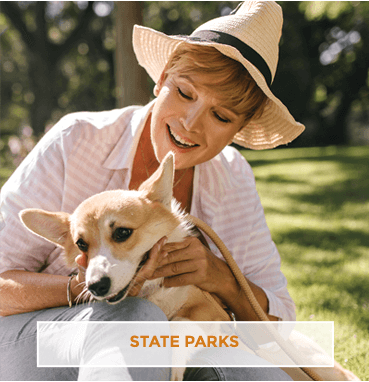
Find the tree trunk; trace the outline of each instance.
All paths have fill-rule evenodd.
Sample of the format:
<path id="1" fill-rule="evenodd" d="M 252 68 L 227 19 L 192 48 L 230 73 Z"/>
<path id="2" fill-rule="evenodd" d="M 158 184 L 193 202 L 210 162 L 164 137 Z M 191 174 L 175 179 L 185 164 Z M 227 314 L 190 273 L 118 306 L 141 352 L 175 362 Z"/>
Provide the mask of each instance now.
<path id="1" fill-rule="evenodd" d="M 150 97 L 147 74 L 144 69 L 139 66 L 132 47 L 132 33 L 134 24 L 142 25 L 142 14 L 144 3 L 137 1 L 118 1 L 116 4 L 116 58 L 115 72 L 116 80 L 116 91 L 117 107 L 121 107 L 139 104 L 145 104 L 149 101 Z"/>
<path id="2" fill-rule="evenodd" d="M 30 123 L 36 136 L 40 136 L 44 133 L 47 122 L 51 119 L 51 111 L 55 109 L 57 105 L 54 95 L 53 88 L 53 80 L 54 76 L 52 70 L 45 59 L 40 55 L 33 51 L 29 56 L 29 71 L 30 83 L 35 99 L 33 104 L 29 111 L 30 113 Z"/>
<path id="3" fill-rule="evenodd" d="M 42 135 L 46 126 L 46 123 L 50 120 L 52 111 L 57 107 L 57 96 L 54 84 L 57 77 L 57 67 L 61 60 L 78 42 L 81 38 L 88 30 L 88 26 L 95 15 L 93 8 L 93 2 L 89 2 L 85 11 L 79 15 L 76 27 L 67 39 L 62 45 L 55 45 L 48 39 L 47 32 L 47 22 L 45 17 L 47 2 L 35 2 L 31 6 L 37 27 L 32 31 L 28 29 L 26 24 L 23 20 L 23 12 L 15 2 L 7 2 L 2 2 L 1 11 L 7 16 L 13 25 L 18 31 L 27 49 L 27 59 L 29 66 L 28 70 L 30 85 L 30 90 L 34 93 L 35 100 L 30 110 L 29 115 L 30 123 L 36 136 Z"/>

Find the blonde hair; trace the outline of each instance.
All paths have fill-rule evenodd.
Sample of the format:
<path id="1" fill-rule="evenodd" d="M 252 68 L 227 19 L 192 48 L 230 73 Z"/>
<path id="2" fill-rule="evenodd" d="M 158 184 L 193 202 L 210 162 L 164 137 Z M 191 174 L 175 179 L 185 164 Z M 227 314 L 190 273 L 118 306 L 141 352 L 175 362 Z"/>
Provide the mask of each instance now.
<path id="1" fill-rule="evenodd" d="M 231 110 L 239 115 L 244 115 L 245 121 L 244 127 L 252 118 L 257 118 L 261 116 L 268 98 L 258 86 L 245 67 L 237 61 L 221 53 L 213 47 L 201 46 L 183 43 L 175 51 L 168 61 L 165 71 L 165 78 L 168 74 L 179 73 L 184 75 L 199 74 L 211 74 L 211 83 L 205 84 L 212 88 L 218 94 L 223 106 Z"/>

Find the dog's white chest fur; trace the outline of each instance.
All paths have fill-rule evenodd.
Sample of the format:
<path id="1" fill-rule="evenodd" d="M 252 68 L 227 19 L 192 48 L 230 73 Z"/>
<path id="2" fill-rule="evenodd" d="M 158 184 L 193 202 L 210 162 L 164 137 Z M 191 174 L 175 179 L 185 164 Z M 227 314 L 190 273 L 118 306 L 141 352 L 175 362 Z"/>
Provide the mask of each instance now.
<path id="1" fill-rule="evenodd" d="M 191 286 L 178 287 L 174 288 L 166 288 L 161 285 L 162 280 L 160 279 L 154 280 L 146 281 L 144 285 L 139 294 L 139 297 L 145 298 L 157 305 L 165 314 L 169 320 L 176 316 L 176 314 L 184 305 L 189 295 L 192 288 Z"/>

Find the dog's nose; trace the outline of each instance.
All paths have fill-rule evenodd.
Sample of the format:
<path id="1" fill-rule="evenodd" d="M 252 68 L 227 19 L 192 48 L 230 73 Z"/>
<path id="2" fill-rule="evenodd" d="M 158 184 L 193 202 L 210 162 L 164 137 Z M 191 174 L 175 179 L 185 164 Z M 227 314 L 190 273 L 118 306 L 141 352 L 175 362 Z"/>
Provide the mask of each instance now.
<path id="1" fill-rule="evenodd" d="M 89 290 L 94 296 L 101 297 L 107 294 L 109 290 L 111 285 L 111 281 L 109 277 L 102 277 L 99 281 L 95 283 L 90 285 L 88 288 Z"/>

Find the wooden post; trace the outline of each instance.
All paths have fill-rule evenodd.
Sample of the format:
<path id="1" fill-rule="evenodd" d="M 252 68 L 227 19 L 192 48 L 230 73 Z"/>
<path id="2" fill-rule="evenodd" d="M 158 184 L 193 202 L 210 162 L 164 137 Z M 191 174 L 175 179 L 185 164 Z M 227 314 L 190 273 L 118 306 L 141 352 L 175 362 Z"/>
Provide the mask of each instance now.
<path id="1" fill-rule="evenodd" d="M 139 66 L 132 47 L 132 33 L 134 24 L 142 25 L 142 15 L 144 2 L 140 1 L 116 1 L 116 40 L 115 63 L 115 71 L 117 99 L 117 108 L 133 105 L 144 105 L 149 101 L 150 97 L 148 78 L 145 70 Z"/>

